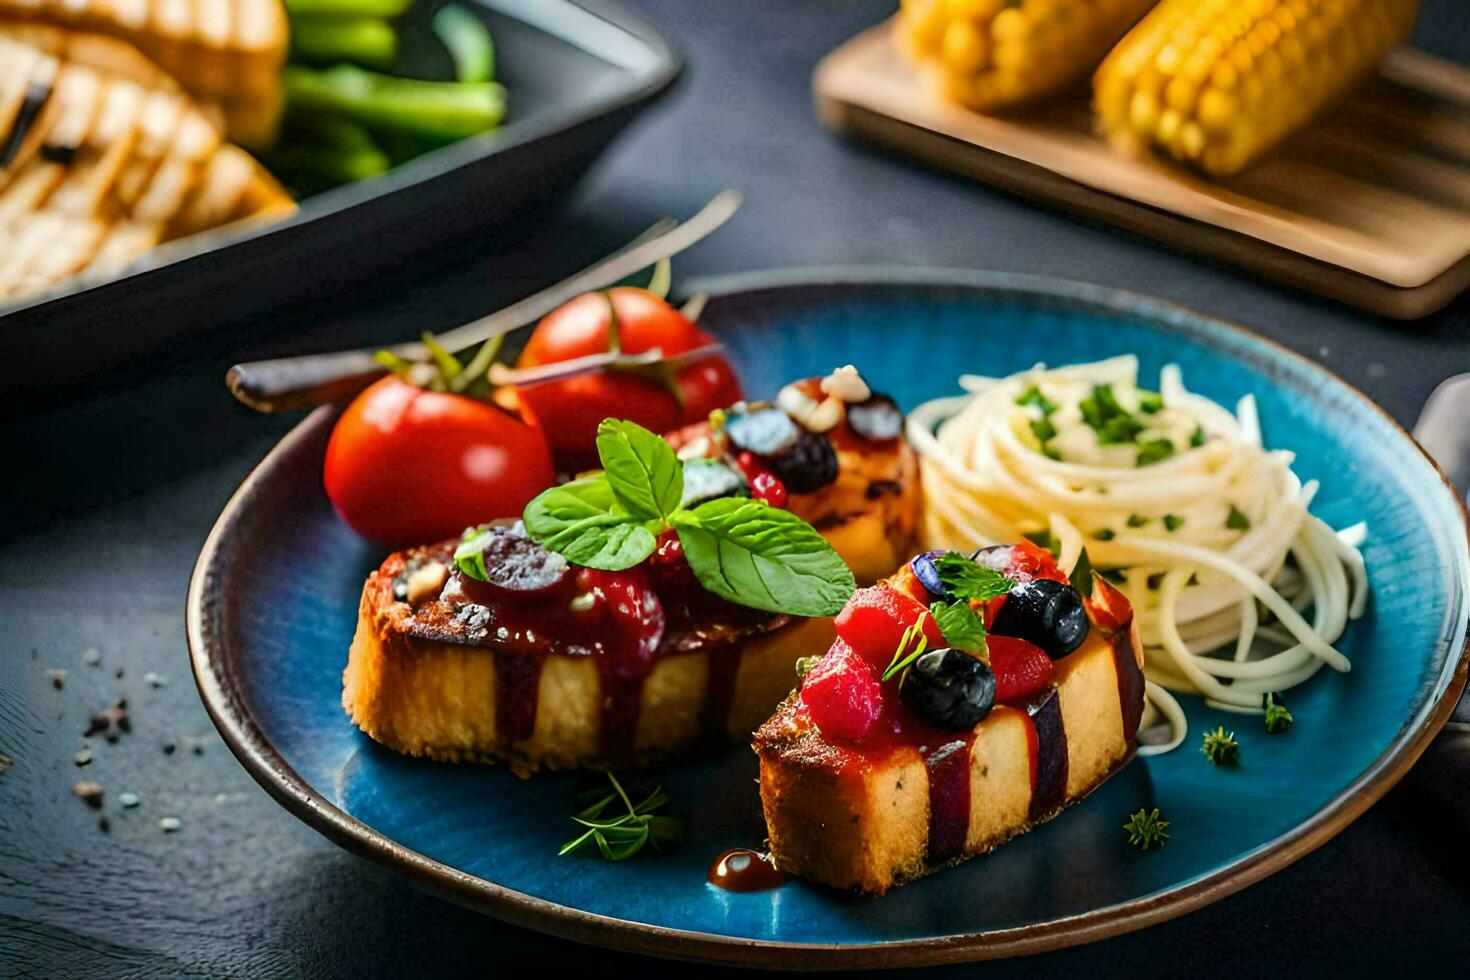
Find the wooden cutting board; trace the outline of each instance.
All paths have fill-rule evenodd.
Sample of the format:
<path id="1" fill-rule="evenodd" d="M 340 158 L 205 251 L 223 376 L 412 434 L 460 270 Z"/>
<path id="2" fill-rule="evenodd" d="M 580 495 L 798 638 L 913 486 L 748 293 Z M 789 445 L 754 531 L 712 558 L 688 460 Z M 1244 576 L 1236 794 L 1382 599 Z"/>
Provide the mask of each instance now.
<path id="1" fill-rule="evenodd" d="M 1024 115 L 1004 118 L 986 116 L 941 100 L 896 49 L 888 23 L 862 33 L 825 58 L 814 75 L 818 109 L 825 124 L 930 164 L 1089 218 L 1109 222 L 1178 249 L 1225 260 L 1276 281 L 1315 292 L 1385 316 L 1409 320 L 1436 311 L 1470 285 L 1470 70 L 1414 49 L 1399 49 L 1388 56 L 1377 77 L 1272 156 L 1236 179 L 1214 182 L 1162 161 L 1126 158 L 1114 153 L 1096 132 L 1084 93 Z"/>

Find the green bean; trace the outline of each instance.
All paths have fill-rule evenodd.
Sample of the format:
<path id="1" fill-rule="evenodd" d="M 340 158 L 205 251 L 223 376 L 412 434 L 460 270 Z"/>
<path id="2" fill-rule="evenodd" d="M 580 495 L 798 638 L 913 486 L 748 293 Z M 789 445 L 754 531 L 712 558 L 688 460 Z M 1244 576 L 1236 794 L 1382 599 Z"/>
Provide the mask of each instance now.
<path id="1" fill-rule="evenodd" d="M 326 64 L 349 61 L 375 68 L 389 68 L 396 58 L 398 39 L 395 31 L 386 20 L 370 17 L 341 17 L 317 15 L 304 15 L 291 18 L 290 38 L 293 51 L 304 60 Z"/>
<path id="2" fill-rule="evenodd" d="M 465 84 L 493 81 L 495 56 L 492 36 L 483 21 L 467 9 L 456 4 L 451 4 L 440 9 L 433 17 L 432 30 L 448 51 L 455 65 L 457 79 Z"/>
<path id="3" fill-rule="evenodd" d="M 293 22 L 298 15 L 322 15 L 391 18 L 400 16 L 411 6 L 412 0 L 284 0 L 284 5 Z"/>
<path id="4" fill-rule="evenodd" d="M 402 131 L 437 139 L 458 140 L 497 126 L 505 114 L 505 88 L 495 83 L 446 83 L 394 77 L 344 64 L 320 71 L 288 65 L 281 75 L 292 107 L 320 112 L 337 112 L 371 129 Z"/>

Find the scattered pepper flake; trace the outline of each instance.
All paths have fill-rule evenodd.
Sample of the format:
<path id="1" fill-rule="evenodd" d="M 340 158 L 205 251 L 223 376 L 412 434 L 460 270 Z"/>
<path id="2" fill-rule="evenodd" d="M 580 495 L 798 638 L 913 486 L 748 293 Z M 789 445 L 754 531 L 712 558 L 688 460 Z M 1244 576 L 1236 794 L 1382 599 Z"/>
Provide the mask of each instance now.
<path id="1" fill-rule="evenodd" d="M 54 689 L 59 690 L 64 689 L 67 673 L 65 669 L 47 669 L 45 674 Z"/>
<path id="2" fill-rule="evenodd" d="M 120 699 L 116 704 L 93 715 L 83 735 L 90 736 L 101 733 L 108 743 L 116 743 L 122 734 L 131 732 L 131 724 L 128 716 L 126 699 Z"/>
<path id="3" fill-rule="evenodd" d="M 99 784 L 89 781 L 79 781 L 73 785 L 72 790 L 73 794 L 80 798 L 90 807 L 94 809 L 100 809 L 103 803 L 104 791 Z"/>

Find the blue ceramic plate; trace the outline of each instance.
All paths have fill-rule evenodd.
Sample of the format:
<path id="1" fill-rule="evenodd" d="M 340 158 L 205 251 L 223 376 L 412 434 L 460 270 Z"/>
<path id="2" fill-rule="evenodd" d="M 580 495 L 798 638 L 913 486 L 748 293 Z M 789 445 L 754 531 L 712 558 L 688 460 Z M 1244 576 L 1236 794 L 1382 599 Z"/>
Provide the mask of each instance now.
<path id="1" fill-rule="evenodd" d="M 788 966 L 909 965 L 1031 952 L 1126 931 L 1197 908 L 1281 868 L 1331 837 L 1396 782 L 1442 724 L 1466 680 L 1467 537 L 1460 500 L 1409 437 L 1370 401 L 1316 365 L 1232 326 L 1152 300 L 1095 287 L 1015 276 L 923 271 L 824 270 L 734 277 L 690 286 L 713 294 L 703 319 L 732 349 L 751 393 L 771 393 L 787 380 L 851 361 L 906 406 L 951 391 L 961 371 L 997 372 L 1136 352 L 1147 376 L 1176 361 L 1191 387 L 1226 404 L 1251 391 L 1271 445 L 1296 451 L 1298 473 L 1323 483 L 1315 511 L 1335 526 L 1366 519 L 1372 532 L 1364 551 L 1375 595 L 1342 642 L 1356 668 L 1348 675 L 1321 675 L 1291 695 L 1296 727 L 1280 738 L 1194 702 L 1186 705 L 1195 730 L 1223 723 L 1239 730 L 1245 763 L 1238 771 L 1209 767 L 1189 745 L 1169 755 L 1133 761 L 1081 805 L 992 854 L 872 899 L 792 882 L 766 893 L 729 894 L 704 883 L 709 860 L 726 847 L 758 845 L 764 835 L 753 754 L 743 747 L 661 773 L 678 806 L 692 816 L 690 838 L 676 853 L 615 864 L 555 852 L 570 833 L 574 794 L 597 780 L 585 773 L 545 774 L 523 782 L 501 769 L 443 765 L 401 758 L 361 736 L 340 708 L 340 680 L 365 575 L 383 556 L 337 521 L 320 487 L 321 460 L 334 411 L 312 414 L 271 453 L 229 503 L 200 556 L 189 599 L 188 634 L 203 699 L 228 742 L 253 775 L 291 811 L 344 847 L 400 868 L 429 889 L 507 920 L 602 945 L 693 958 Z M 1130 811 L 1156 806 L 1172 821 L 1173 838 L 1159 851 L 1140 854 L 1127 846 L 1120 826 Z"/>

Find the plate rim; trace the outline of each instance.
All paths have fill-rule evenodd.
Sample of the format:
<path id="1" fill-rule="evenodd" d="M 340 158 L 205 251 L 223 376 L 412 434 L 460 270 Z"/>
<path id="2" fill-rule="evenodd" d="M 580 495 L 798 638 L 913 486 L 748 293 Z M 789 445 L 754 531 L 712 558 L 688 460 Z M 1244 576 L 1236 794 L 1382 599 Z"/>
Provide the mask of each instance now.
<path id="1" fill-rule="evenodd" d="M 1096 941 L 1175 918 L 1224 898 L 1295 862 L 1342 831 L 1402 778 L 1449 718 L 1466 683 L 1470 660 L 1470 610 L 1464 605 L 1433 694 L 1387 748 L 1344 789 L 1304 822 L 1222 867 L 1162 892 L 1042 923 L 997 931 L 905 940 L 835 944 L 744 938 L 654 925 L 583 911 L 478 878 L 407 848 L 335 806 L 300 777 L 273 746 L 245 707 L 244 698 L 208 634 L 215 562 L 223 540 L 276 461 L 328 424 L 341 407 L 321 406 L 292 428 L 255 467 L 231 496 L 204 543 L 190 578 L 185 616 L 192 671 L 204 706 L 227 745 L 254 779 L 288 811 L 344 849 L 405 873 L 413 883 L 443 898 L 516 925 L 595 946 L 708 963 L 800 969 L 842 969 L 934 965 L 1033 954 Z M 1117 314 L 1145 317 L 1165 330 L 1251 341 L 1269 357 L 1294 364 L 1337 384 L 1395 429 L 1424 458 L 1457 505 L 1465 538 L 1457 573 L 1461 588 L 1470 587 L 1470 521 L 1464 500 L 1433 460 L 1390 414 L 1330 369 L 1245 326 L 1148 295 L 1090 283 L 1020 273 L 899 266 L 842 265 L 741 272 L 692 280 L 682 290 L 716 297 L 773 290 L 857 285 L 894 288 L 955 288 L 1039 295 Z"/>

